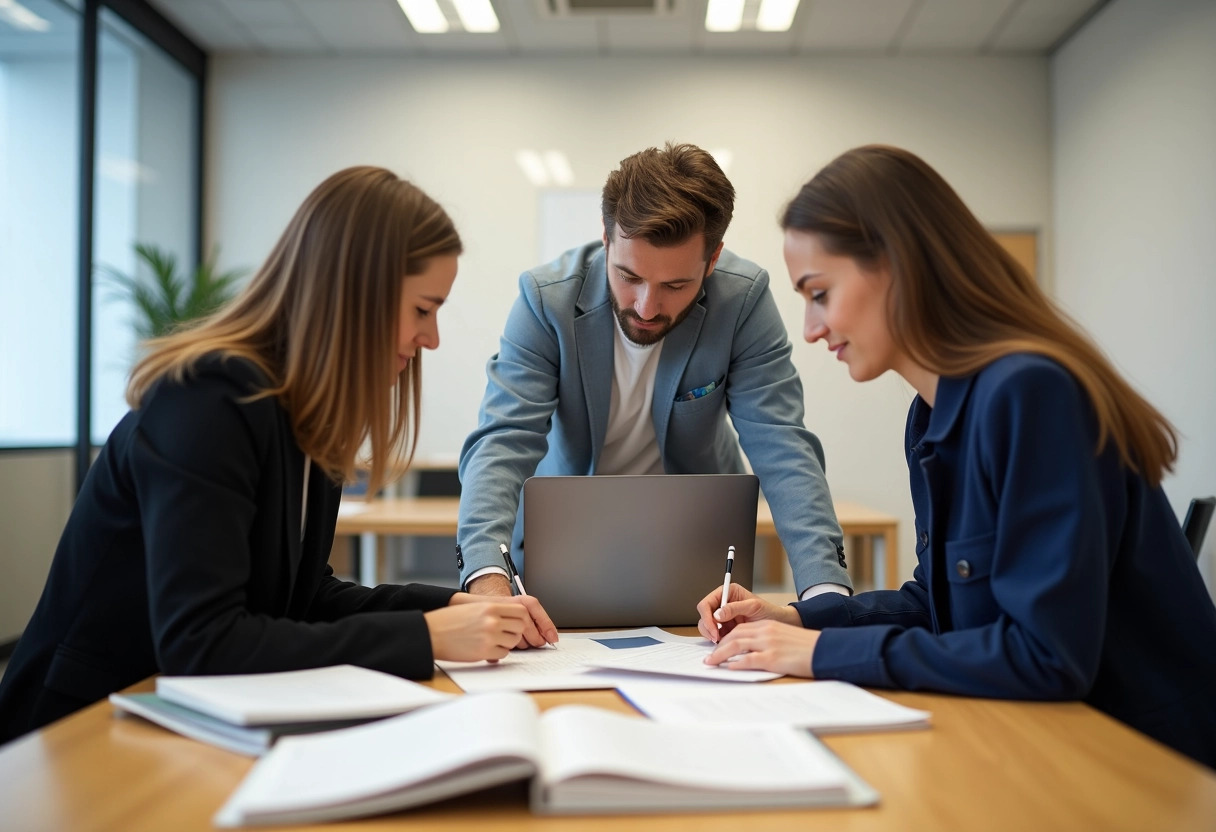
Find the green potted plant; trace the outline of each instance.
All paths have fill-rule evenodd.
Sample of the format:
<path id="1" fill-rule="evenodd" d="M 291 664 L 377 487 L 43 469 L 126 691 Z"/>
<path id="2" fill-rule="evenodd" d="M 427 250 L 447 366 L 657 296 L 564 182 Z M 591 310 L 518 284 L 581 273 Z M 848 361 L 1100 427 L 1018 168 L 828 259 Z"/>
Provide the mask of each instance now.
<path id="1" fill-rule="evenodd" d="M 97 269 L 118 291 L 118 295 L 131 301 L 136 310 L 135 331 L 138 339 L 143 340 L 168 334 L 185 323 L 210 314 L 231 299 L 247 270 L 217 271 L 214 264 L 219 250 L 214 248 L 210 256 L 198 263 L 193 272 L 179 275 L 176 256 L 153 245 L 138 242 L 134 247 L 139 263 L 147 268 L 128 275 L 111 266 L 101 266 Z"/>

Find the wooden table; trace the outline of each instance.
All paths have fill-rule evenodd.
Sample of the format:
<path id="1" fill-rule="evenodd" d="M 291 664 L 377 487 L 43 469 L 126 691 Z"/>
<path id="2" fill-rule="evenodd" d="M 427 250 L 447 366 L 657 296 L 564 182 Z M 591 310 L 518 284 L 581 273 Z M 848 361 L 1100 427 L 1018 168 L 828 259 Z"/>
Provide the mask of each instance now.
<path id="1" fill-rule="evenodd" d="M 408 536 L 456 536 L 459 497 L 411 497 L 377 499 L 368 503 L 346 502 L 337 520 L 336 535 L 364 536 L 360 551 L 359 578 L 361 583 L 374 586 L 382 573 L 379 555 L 386 550 L 383 537 L 395 535 Z M 851 575 L 858 588 L 888 587 L 897 589 L 902 582 L 898 566 L 897 532 L 899 523 L 896 518 L 855 503 L 842 501 L 834 504 L 845 537 Z M 757 541 L 765 544 L 766 557 L 757 571 L 756 579 L 770 585 L 782 585 L 788 566 L 769 506 L 760 500 L 757 513 Z"/>
<path id="2" fill-rule="evenodd" d="M 528 814 L 523 784 L 502 787 L 404 813 L 312 828 L 320 832 L 387 830 L 430 832 L 473 829 L 483 832 L 538 830 L 585 832 L 792 830 L 799 832 L 889 830 L 963 830 L 1051 832 L 1055 830 L 1212 830 L 1216 824 L 1216 775 L 1081 703 L 1023 703 L 877 691 L 896 702 L 933 712 L 930 730 L 829 736 L 825 743 L 881 794 L 878 808 L 688 814 L 541 818 Z M 139 719 L 115 716 L 104 701 L 0 749 L 0 827 L 8 832 L 45 831 L 201 832 L 253 763 L 250 759 L 175 735 Z M 541 708 L 576 702 L 634 713 L 613 690 L 534 694 Z M 431 685 L 442 690 L 458 690 L 442 674 Z M 132 689 L 152 689 L 150 679 Z M 427 750 L 402 748 L 403 755 Z"/>

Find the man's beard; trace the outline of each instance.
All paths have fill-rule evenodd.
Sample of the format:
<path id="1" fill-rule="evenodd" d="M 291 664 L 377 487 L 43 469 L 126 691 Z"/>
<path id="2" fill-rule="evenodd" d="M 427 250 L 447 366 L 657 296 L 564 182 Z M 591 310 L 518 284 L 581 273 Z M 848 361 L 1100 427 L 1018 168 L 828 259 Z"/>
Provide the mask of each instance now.
<path id="1" fill-rule="evenodd" d="M 634 326 L 634 322 L 642 320 L 633 309 L 622 309 L 619 305 L 615 294 L 610 290 L 609 294 L 612 307 L 622 331 L 630 342 L 640 346 L 649 346 L 658 342 L 687 317 L 696 302 L 695 298 L 681 312 L 676 315 L 674 319 L 668 316 L 658 316 L 647 322 L 660 322 L 664 324 L 661 328 L 653 330 L 639 329 Z"/>

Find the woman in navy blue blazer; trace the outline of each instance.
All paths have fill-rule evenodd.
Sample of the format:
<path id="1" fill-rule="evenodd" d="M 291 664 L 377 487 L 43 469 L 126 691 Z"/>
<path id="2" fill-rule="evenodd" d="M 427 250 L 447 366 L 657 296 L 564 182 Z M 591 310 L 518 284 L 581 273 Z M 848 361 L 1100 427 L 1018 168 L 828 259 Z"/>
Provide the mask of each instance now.
<path id="1" fill-rule="evenodd" d="M 150 342 L 130 378 L 127 395 L 131 410 L 114 430 L 86 478 L 57 549 L 42 597 L 0 683 L 0 743 L 55 720 L 152 674 L 219 674 L 274 671 L 350 663 L 413 678 L 430 678 L 435 657 L 460 660 L 498 659 L 522 641 L 538 646 L 558 637 L 553 625 L 533 598 L 486 600 L 427 585 L 361 587 L 336 579 L 328 565 L 343 482 L 353 479 L 361 447 L 370 449 L 370 493 L 378 491 L 397 461 L 412 455 L 418 416 L 421 351 L 439 346 L 437 315 L 453 284 L 462 243 L 448 215 L 423 192 L 384 169 L 358 166 L 334 174 L 308 195 L 257 275 L 233 302 L 195 327 Z"/>
<path id="2" fill-rule="evenodd" d="M 903 588 L 846 596 L 828 593 L 782 608 L 735 587 L 722 611 L 720 588 L 699 604 L 701 633 L 720 644 L 707 661 L 716 664 L 742 653 L 729 667 L 851 681 L 862 685 L 1013 699 L 1083 700 L 1210 767 L 1216 765 L 1216 611 L 1160 483 L 1177 456 L 1176 434 L 1165 418 L 1126 383 L 1091 341 L 1051 303 L 1030 276 L 995 242 L 947 183 L 918 157 L 893 147 L 867 146 L 844 153 L 805 185 L 784 212 L 785 256 L 793 288 L 806 300 L 805 340 L 823 341 L 859 382 L 894 369 L 917 391 L 906 421 L 905 444 L 916 522 L 918 566 Z"/>

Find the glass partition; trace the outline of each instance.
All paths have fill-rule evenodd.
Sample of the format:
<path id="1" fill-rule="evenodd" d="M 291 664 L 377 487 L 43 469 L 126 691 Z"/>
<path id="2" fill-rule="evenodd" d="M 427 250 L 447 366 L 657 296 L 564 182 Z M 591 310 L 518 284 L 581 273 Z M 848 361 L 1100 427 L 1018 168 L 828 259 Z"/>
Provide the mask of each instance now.
<path id="1" fill-rule="evenodd" d="M 21 0 L 0 5 L 0 392 L 0 448 L 70 446 L 76 439 L 76 363 L 80 101 L 80 12 L 55 0 Z"/>
<path id="2" fill-rule="evenodd" d="M 137 310 L 106 276 L 108 268 L 132 277 L 148 268 L 135 255 L 135 244 L 149 245 L 177 259 L 179 275 L 193 269 L 199 254 L 195 249 L 198 198 L 196 181 L 199 81 L 110 10 L 102 7 L 99 20 L 94 197 L 94 263 L 96 267 L 93 322 L 92 443 L 100 446 L 127 409 L 123 396 L 126 377 L 136 353 Z"/>

